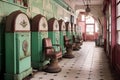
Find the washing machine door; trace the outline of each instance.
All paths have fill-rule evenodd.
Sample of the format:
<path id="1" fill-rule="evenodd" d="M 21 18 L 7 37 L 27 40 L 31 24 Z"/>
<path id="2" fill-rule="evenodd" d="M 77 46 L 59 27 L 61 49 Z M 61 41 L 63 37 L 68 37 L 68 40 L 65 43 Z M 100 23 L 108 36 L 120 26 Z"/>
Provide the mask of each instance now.
<path id="1" fill-rule="evenodd" d="M 17 58 L 16 62 L 17 68 L 17 72 L 20 73 L 28 69 L 29 67 L 30 69 L 31 63 L 31 51 L 30 50 L 31 46 L 30 41 L 30 33 L 28 32 L 20 32 L 15 35 L 17 35 L 16 39 L 17 37 L 16 42 L 17 46 L 16 47 L 16 60 Z"/>

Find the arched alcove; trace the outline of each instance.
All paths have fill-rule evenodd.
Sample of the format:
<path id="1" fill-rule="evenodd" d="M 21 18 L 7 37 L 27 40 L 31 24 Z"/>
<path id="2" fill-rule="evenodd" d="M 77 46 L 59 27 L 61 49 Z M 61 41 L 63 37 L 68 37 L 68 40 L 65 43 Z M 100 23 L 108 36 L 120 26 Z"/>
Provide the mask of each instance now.
<path id="1" fill-rule="evenodd" d="M 94 26 L 95 26 L 94 32 L 95 32 L 95 36 L 94 36 L 94 39 L 96 39 L 98 35 L 100 36 L 100 35 L 103 35 L 103 25 L 104 23 L 103 23 L 103 18 L 102 15 L 97 15 L 97 13 L 94 13 L 94 11 L 91 11 L 89 14 L 86 14 L 86 13 L 84 9 L 78 9 L 78 10 L 76 10 L 76 16 L 77 16 L 77 20 L 76 20 L 77 26 L 80 27 L 79 31 L 80 30 L 82 36 L 83 36 L 84 40 L 86 40 L 85 34 L 86 34 L 86 26 L 87 26 L 86 20 L 87 21 L 87 18 L 93 18 L 94 19 Z M 88 21 L 91 22 L 92 20 Z M 91 24 L 91 23 L 88 23 L 88 24 Z M 97 34 L 96 34 L 97 33 Z M 97 35 L 97 36 L 96 35 Z"/>

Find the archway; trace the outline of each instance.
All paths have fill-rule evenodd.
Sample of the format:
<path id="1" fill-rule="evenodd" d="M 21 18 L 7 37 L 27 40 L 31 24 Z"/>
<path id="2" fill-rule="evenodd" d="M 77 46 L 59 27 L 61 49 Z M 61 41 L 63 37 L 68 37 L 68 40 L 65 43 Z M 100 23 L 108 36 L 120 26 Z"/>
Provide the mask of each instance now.
<path id="1" fill-rule="evenodd" d="M 83 9 L 78 9 L 77 11 L 76 9 L 77 21 L 76 19 L 77 26 L 81 28 L 80 31 L 82 35 L 84 41 L 88 40 L 92 41 L 98 38 L 98 36 L 102 36 L 103 38 L 103 17 L 101 15 L 93 14 L 93 12 L 90 12 L 90 13 L 86 15 L 85 10 Z M 93 32 L 91 33 L 90 31 L 90 34 L 88 37 L 87 33 L 88 35 L 90 30 L 91 31 Z M 87 29 L 91 27 L 92 27 L 94 28 L 92 29 Z M 92 20 L 90 19 L 93 19 L 93 22 L 91 23 Z M 93 34 L 94 35 L 90 35 L 92 34 Z"/>

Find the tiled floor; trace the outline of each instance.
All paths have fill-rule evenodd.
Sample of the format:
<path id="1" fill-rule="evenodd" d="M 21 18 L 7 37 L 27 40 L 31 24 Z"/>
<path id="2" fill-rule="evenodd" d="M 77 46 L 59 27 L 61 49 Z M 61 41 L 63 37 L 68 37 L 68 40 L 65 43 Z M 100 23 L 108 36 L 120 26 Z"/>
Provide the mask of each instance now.
<path id="1" fill-rule="evenodd" d="M 63 58 L 63 60 L 59 62 L 60 67 L 61 65 L 62 71 L 58 73 L 48 73 L 40 71 L 35 74 L 30 80 L 116 80 L 113 77 L 113 75 L 110 70 L 109 66 L 108 61 L 104 53 L 103 49 L 99 47 L 95 47 L 95 46 L 94 42 L 84 42 L 83 46 L 82 47 L 79 51 L 74 51 L 73 53 L 75 56 L 75 58 L 71 59 L 67 59 Z"/>

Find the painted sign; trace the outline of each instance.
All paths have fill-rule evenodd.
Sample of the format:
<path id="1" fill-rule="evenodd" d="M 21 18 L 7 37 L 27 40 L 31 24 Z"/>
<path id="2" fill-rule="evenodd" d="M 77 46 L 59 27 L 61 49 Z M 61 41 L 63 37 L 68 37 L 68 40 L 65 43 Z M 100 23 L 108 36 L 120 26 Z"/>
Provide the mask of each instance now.
<path id="1" fill-rule="evenodd" d="M 30 30 L 30 24 L 28 18 L 25 14 L 22 13 L 20 14 L 16 17 L 15 24 L 15 31 L 26 31 Z"/>
<path id="2" fill-rule="evenodd" d="M 57 20 L 55 20 L 53 26 L 53 30 L 59 30 L 59 25 Z"/>
<path id="3" fill-rule="evenodd" d="M 39 30 L 46 30 L 44 31 L 48 30 L 48 26 L 47 21 L 45 17 L 42 17 L 39 23 Z"/>

